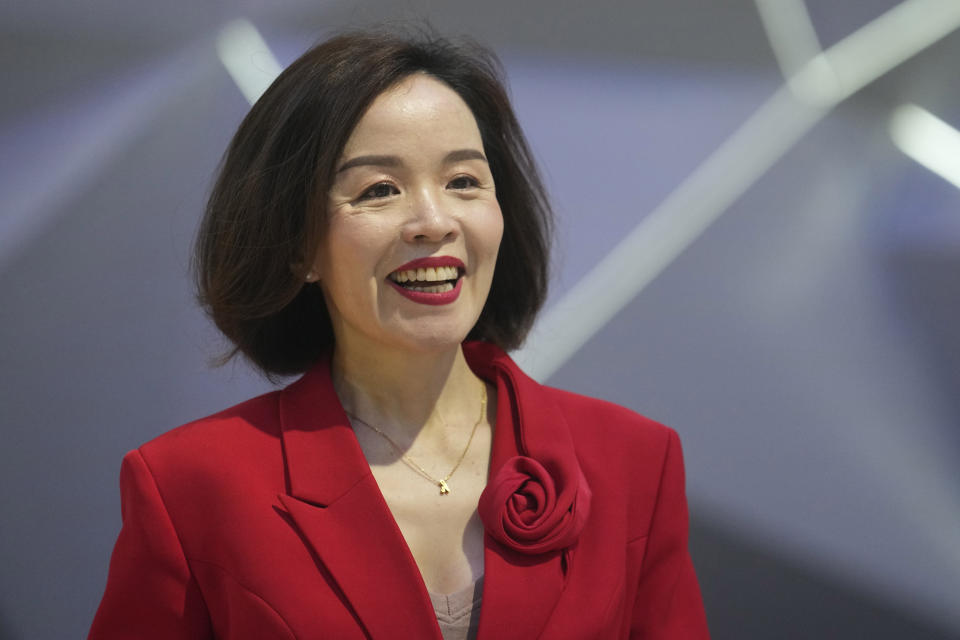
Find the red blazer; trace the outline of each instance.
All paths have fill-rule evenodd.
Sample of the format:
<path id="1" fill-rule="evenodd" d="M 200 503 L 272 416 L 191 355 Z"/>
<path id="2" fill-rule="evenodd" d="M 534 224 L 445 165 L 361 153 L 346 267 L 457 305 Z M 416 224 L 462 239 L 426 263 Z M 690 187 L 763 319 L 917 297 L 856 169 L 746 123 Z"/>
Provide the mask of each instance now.
<path id="1" fill-rule="evenodd" d="M 442 639 L 430 601 L 416 565 L 384 501 L 331 384 L 328 363 L 321 363 L 292 385 L 162 435 L 125 456 L 120 474 L 123 525 L 112 556 L 106 591 L 90 631 L 90 639 L 354 639 Z M 476 373 L 498 387 L 498 408 L 488 484 L 479 507 L 486 530 L 483 597 L 478 634 L 481 640 L 657 638 L 676 640 L 709 637 L 700 595 L 687 547 L 688 522 L 680 442 L 671 430 L 619 406 L 542 386 L 523 374 L 502 351 L 485 343 L 465 344 L 467 359 Z"/>

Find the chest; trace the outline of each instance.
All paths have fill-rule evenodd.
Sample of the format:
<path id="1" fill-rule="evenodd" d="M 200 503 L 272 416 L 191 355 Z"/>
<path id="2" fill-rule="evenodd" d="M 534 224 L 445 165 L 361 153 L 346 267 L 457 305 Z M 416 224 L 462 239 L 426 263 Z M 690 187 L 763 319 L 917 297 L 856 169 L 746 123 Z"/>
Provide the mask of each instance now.
<path id="1" fill-rule="evenodd" d="M 413 583 L 412 558 L 428 590 L 438 593 L 453 593 L 482 573 L 484 577 L 485 637 L 520 638 L 541 637 L 555 639 L 627 637 L 621 633 L 627 604 L 635 598 L 630 586 L 636 584 L 643 559 L 643 541 L 628 543 L 625 506 L 602 478 L 590 476 L 596 494 L 588 524 L 571 554 L 531 564 L 489 552 L 484 566 L 483 531 L 475 512 L 487 467 L 467 464 L 450 478 L 450 494 L 440 496 L 439 488 L 406 467 L 373 464 L 372 472 L 332 503 L 319 506 L 285 496 L 277 503 L 280 487 L 270 486 L 260 497 L 223 495 L 208 510 L 217 512 L 217 521 L 236 523 L 226 544 L 219 535 L 215 545 L 197 545 L 198 534 L 184 536 L 195 543 L 187 546 L 193 569 L 220 638 L 294 637 L 284 629 L 295 629 L 297 638 L 394 638 L 397 628 L 418 629 L 416 637 L 432 637 L 433 611 Z M 199 518 L 174 517 L 177 522 L 199 523 Z"/>
<path id="2" fill-rule="evenodd" d="M 483 574 L 483 527 L 477 512 L 477 503 L 486 481 L 486 464 L 474 460 L 466 461 L 446 482 L 450 492 L 442 494 L 438 485 L 417 473 L 401 459 L 392 464 L 371 466 L 374 478 L 429 591 L 440 594 L 452 593 L 470 585 Z"/>

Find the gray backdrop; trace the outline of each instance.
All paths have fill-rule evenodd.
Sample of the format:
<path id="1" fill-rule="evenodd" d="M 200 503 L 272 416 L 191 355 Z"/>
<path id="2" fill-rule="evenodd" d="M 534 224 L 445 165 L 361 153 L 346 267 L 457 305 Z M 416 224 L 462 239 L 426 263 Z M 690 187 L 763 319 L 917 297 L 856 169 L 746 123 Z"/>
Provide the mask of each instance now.
<path id="1" fill-rule="evenodd" d="M 495 47 L 506 64 L 517 109 L 543 169 L 560 220 L 551 309 L 623 238 L 663 202 L 784 83 L 754 2 L 687 0 L 568 2 L 312 2 L 126 3 L 17 0 L 0 6 L 2 92 L 0 132 L 0 639 L 83 638 L 102 593 L 111 548 L 119 528 L 118 471 L 122 453 L 170 428 L 271 387 L 241 363 L 209 367 L 224 345 L 194 306 L 187 274 L 189 247 L 214 167 L 248 105 L 214 53 L 216 32 L 231 18 L 250 17 L 284 65 L 313 41 L 340 27 L 421 16 L 449 34 L 467 33 Z M 951 33 L 842 102 L 768 167 L 699 237 L 623 307 L 600 318 L 600 327 L 547 381 L 623 404 L 677 428 L 684 442 L 692 517 L 692 549 L 715 638 L 948 638 L 960 635 L 960 328 L 960 190 L 898 152 L 886 130 L 892 110 L 913 102 L 960 127 L 960 34 Z M 829 47 L 894 6 L 897 1 L 806 2 L 821 45 Z M 769 127 L 769 141 L 784 133 L 787 125 Z"/>

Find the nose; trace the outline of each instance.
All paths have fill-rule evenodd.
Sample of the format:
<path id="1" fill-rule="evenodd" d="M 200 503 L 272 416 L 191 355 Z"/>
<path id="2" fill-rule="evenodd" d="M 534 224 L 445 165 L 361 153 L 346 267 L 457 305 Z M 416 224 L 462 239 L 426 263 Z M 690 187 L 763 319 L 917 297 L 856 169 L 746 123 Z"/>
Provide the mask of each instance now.
<path id="1" fill-rule="evenodd" d="M 456 237 L 458 230 L 457 222 L 449 203 L 443 202 L 442 195 L 429 188 L 423 188 L 418 191 L 415 197 L 411 199 L 408 217 L 403 228 L 403 235 L 405 240 L 412 243 L 423 242 L 439 243 Z"/>

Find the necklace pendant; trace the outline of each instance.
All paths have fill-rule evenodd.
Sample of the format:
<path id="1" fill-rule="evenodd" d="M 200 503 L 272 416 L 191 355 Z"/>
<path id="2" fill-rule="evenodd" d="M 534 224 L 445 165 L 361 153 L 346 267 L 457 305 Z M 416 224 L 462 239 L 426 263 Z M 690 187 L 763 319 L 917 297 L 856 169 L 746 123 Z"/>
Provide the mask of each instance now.
<path id="1" fill-rule="evenodd" d="M 441 480 L 437 483 L 440 489 L 440 495 L 445 495 L 450 493 L 450 490 L 445 480 Z"/>

